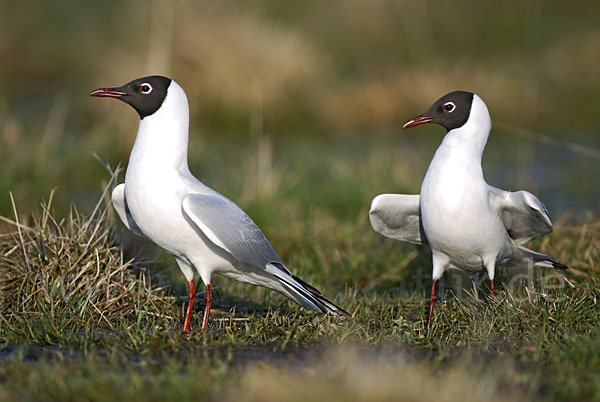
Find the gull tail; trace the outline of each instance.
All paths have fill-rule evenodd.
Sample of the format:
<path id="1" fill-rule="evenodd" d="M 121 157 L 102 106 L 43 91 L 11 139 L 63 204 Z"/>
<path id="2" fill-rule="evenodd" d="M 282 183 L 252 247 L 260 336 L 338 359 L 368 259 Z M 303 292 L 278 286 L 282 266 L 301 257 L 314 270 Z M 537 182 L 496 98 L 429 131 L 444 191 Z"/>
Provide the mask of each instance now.
<path id="1" fill-rule="evenodd" d="M 565 270 L 569 268 L 568 266 L 556 261 L 555 257 L 536 252 L 521 246 L 518 246 L 519 251 L 522 253 L 522 258 L 526 259 L 533 258 L 533 264 L 536 266 L 546 267 Z"/>
<path id="2" fill-rule="evenodd" d="M 329 313 L 335 316 L 344 315 L 349 315 L 345 310 L 323 297 L 317 289 L 292 274 L 284 267 L 277 266 L 280 264 L 272 263 L 267 265 L 267 271 L 273 275 L 279 280 L 286 292 L 282 292 L 291 299 L 305 308 L 311 310 L 318 311 L 324 313 Z"/>

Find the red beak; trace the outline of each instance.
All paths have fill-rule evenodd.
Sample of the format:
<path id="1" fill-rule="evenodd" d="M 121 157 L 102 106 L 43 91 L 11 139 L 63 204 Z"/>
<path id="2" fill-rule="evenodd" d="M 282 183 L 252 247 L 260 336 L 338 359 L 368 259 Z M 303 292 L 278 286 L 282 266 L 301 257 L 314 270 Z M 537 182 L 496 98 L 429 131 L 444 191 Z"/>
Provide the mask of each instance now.
<path id="1" fill-rule="evenodd" d="M 435 119 L 432 117 L 422 116 L 418 116 L 412 119 L 411 119 L 405 123 L 401 128 L 405 129 L 413 127 L 431 122 L 431 121 Z"/>
<path id="2" fill-rule="evenodd" d="M 119 91 L 115 88 L 98 88 L 91 92 L 89 96 L 100 97 L 105 97 L 116 98 L 118 99 L 126 96 L 130 96 L 130 94 L 120 91 Z"/>

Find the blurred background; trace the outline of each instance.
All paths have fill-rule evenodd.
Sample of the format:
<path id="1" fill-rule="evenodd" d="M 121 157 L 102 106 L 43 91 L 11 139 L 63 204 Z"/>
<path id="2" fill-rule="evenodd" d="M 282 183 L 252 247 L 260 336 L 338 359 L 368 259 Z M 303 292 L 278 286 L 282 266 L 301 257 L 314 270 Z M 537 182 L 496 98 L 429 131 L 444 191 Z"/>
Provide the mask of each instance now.
<path id="1" fill-rule="evenodd" d="M 57 188 L 53 209 L 66 212 L 72 202 L 85 210 L 95 203 L 109 175 L 93 153 L 112 166 L 125 165 L 137 131 L 138 117 L 131 108 L 117 101 L 88 97 L 90 91 L 101 86 L 118 86 L 143 75 L 160 74 L 172 77 L 187 91 L 191 112 L 190 168 L 200 179 L 245 207 L 260 225 L 276 230 L 314 210 L 342 219 L 364 222 L 371 197 L 382 192 L 418 193 L 424 173 L 445 131 L 439 125 L 403 131 L 401 126 L 447 92 L 459 89 L 477 92 L 488 105 L 494 125 L 483 160 L 487 182 L 508 189 L 528 188 L 543 200 L 555 219 L 568 215 L 584 216 L 599 210 L 600 112 L 600 5 L 594 1 L 535 0 L 518 3 L 477 0 L 430 1 L 352 0 L 161 1 L 69 0 L 58 2 L 0 0 L 0 215 L 12 216 L 9 191 L 24 216 Z"/>

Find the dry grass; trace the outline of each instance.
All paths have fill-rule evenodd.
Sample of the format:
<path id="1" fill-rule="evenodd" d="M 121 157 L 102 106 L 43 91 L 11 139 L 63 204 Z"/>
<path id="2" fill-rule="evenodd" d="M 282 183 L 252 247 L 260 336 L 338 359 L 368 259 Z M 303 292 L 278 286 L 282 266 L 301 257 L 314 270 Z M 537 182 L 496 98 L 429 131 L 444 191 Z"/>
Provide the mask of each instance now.
<path id="1" fill-rule="evenodd" d="M 569 274 L 571 284 L 588 280 L 595 285 L 600 284 L 600 217 L 589 218 L 583 223 L 572 225 L 563 225 L 559 222 L 555 235 L 544 240 L 541 245 L 542 252 L 552 249 L 559 260 L 568 261 L 570 266 Z M 567 221 L 569 217 L 565 216 L 561 221 Z"/>
<path id="2" fill-rule="evenodd" d="M 42 204 L 41 214 L 31 216 L 31 223 L 19 217 L 16 206 L 13 201 L 14 219 L 0 217 L 5 222 L 11 226 L 10 231 L 0 236 L 0 294 L 2 303 L 0 307 L 0 319 L 3 327 L 17 327 L 22 323 L 30 320 L 37 321 L 43 328 L 48 341 L 61 338 L 62 326 L 112 328 L 122 318 L 131 317 L 144 306 L 152 305 L 158 309 L 165 308 L 171 299 L 164 292 L 153 287 L 144 261 L 125 260 L 104 206 L 107 202 L 107 194 L 117 175 L 113 176 L 92 213 L 87 216 L 82 215 L 76 207 L 72 207 L 67 217 L 58 220 L 52 215 L 51 210 L 54 191 L 50 195 L 48 202 Z"/>

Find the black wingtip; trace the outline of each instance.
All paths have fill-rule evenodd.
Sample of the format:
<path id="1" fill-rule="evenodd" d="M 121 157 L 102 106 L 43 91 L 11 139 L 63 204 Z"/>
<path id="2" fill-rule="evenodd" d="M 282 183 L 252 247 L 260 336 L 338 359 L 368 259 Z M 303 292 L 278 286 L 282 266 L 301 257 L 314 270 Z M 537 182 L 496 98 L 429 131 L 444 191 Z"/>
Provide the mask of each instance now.
<path id="1" fill-rule="evenodd" d="M 568 266 L 553 260 L 550 261 L 553 267 L 553 268 L 558 269 L 564 270 L 568 270 L 569 268 Z"/>
<path id="2" fill-rule="evenodd" d="M 340 313 L 345 316 L 348 317 L 349 317 L 352 315 L 340 307 L 334 304 L 338 309 L 339 313 Z"/>
<path id="3" fill-rule="evenodd" d="M 324 304 L 328 304 L 334 306 L 336 310 L 330 309 L 327 311 L 324 312 L 326 313 L 332 313 L 335 315 L 343 315 L 347 317 L 351 316 L 352 315 L 339 306 L 326 299 L 320 295 L 316 295 L 316 297 L 320 299 Z"/>
<path id="4" fill-rule="evenodd" d="M 292 278 L 301 284 L 308 289 L 313 293 L 317 295 L 321 295 L 321 292 L 317 289 L 311 285 L 302 280 L 296 276 L 292 274 Z"/>
<path id="5" fill-rule="evenodd" d="M 304 288 L 303 290 L 304 292 L 308 291 L 314 300 L 312 302 L 317 301 L 316 305 L 321 309 L 323 313 L 328 313 L 336 315 L 339 314 L 347 316 L 350 316 L 350 314 L 340 307 L 324 297 L 322 295 L 320 291 L 311 285 L 302 280 L 296 276 L 292 274 L 292 278 L 300 284 Z M 301 291 L 300 289 L 296 288 L 296 290 Z M 309 299 L 311 297 L 306 297 Z"/>

